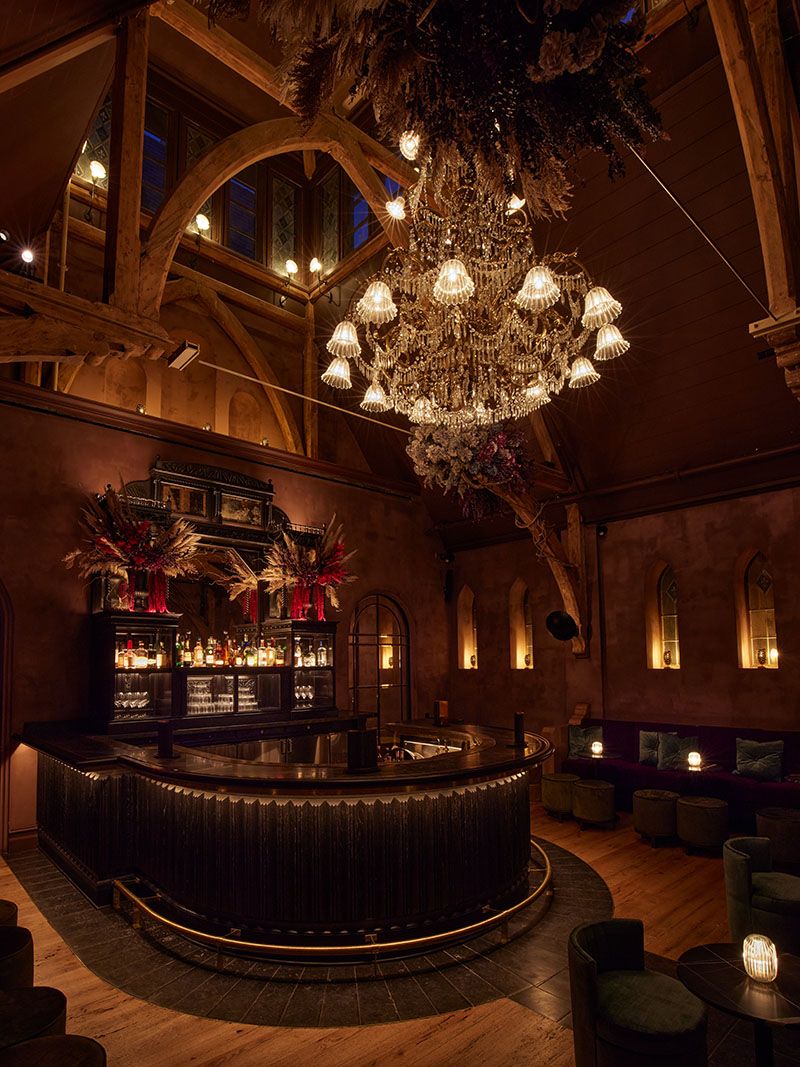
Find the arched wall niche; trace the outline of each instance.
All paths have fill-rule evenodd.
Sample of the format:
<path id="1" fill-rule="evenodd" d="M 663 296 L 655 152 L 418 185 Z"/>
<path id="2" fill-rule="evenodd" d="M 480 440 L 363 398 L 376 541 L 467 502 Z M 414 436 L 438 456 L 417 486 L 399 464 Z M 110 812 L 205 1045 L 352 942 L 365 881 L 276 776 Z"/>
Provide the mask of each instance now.
<path id="1" fill-rule="evenodd" d="M 527 585 L 521 578 L 516 578 L 512 585 L 509 594 L 509 626 L 510 648 L 510 665 L 512 669 L 532 669 L 534 665 L 533 630 L 532 609 L 530 592 Z"/>
<path id="2" fill-rule="evenodd" d="M 739 666 L 746 669 L 777 669 L 779 665 L 779 652 L 774 597 L 774 579 L 771 565 L 765 553 L 752 545 L 738 557 L 734 569 L 734 588 Z"/>
<path id="3" fill-rule="evenodd" d="M 348 675 L 352 709 L 357 713 L 377 714 L 379 722 L 403 721 L 412 718 L 411 665 L 411 629 L 407 613 L 397 599 L 385 592 L 373 591 L 360 598 L 352 613 L 349 630 Z"/>
<path id="4" fill-rule="evenodd" d="M 105 363 L 104 386 L 104 402 L 128 410 L 135 411 L 138 405 L 146 408 L 147 394 L 147 377 L 143 361 L 136 359 L 108 358 Z"/>
<path id="5" fill-rule="evenodd" d="M 478 669 L 478 650 L 477 611 L 474 593 L 469 585 L 464 585 L 460 590 L 457 600 L 457 645 L 458 669 Z"/>
<path id="6" fill-rule="evenodd" d="M 262 407 L 254 396 L 242 389 L 236 389 L 230 398 L 228 408 L 228 432 L 231 437 L 257 443 L 266 437 Z"/>

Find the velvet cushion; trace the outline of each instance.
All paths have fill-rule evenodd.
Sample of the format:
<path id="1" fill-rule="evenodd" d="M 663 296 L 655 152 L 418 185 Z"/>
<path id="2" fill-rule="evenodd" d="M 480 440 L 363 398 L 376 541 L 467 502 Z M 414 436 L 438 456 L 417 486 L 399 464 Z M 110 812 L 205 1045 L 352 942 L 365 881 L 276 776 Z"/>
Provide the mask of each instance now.
<path id="1" fill-rule="evenodd" d="M 575 758 L 591 756 L 591 742 L 603 740 L 602 726 L 579 727 L 570 725 L 569 730 L 569 757 Z"/>
<path id="2" fill-rule="evenodd" d="M 752 885 L 753 889 L 752 906 L 759 910 L 782 914 L 800 916 L 800 877 L 773 871 L 752 873 Z"/>
<path id="3" fill-rule="evenodd" d="M 689 767 L 687 759 L 689 752 L 698 750 L 698 737 L 679 738 L 674 734 L 667 734 L 661 733 L 659 737 L 657 769 L 661 770 L 666 769 L 674 770 L 678 769 L 685 770 Z"/>
<path id="4" fill-rule="evenodd" d="M 656 1053 L 660 1056 L 671 1055 L 678 1057 L 693 1050 L 699 1034 L 704 1034 L 706 1014 L 703 1004 L 679 982 L 665 975 L 649 971 L 627 971 L 619 970 L 597 975 L 597 1033 L 601 1039 L 619 1047 L 646 1055 Z"/>
<path id="5" fill-rule="evenodd" d="M 736 770 L 738 774 L 761 781 L 780 781 L 781 777 L 784 746 L 783 740 L 760 742 L 736 737 Z"/>
<path id="6" fill-rule="evenodd" d="M 658 762 L 658 752 L 659 740 L 663 732 L 650 730 L 639 730 L 639 764 L 656 766 Z M 676 732 L 672 731 L 669 735 L 674 736 Z"/>

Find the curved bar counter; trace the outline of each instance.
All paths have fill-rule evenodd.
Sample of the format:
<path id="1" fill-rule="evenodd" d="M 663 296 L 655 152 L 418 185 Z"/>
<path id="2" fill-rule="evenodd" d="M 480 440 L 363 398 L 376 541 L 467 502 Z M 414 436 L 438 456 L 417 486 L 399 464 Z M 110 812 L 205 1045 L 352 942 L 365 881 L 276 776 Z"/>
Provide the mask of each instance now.
<path id="1" fill-rule="evenodd" d="M 527 898 L 530 849 L 528 769 L 547 758 L 551 749 L 546 739 L 527 733 L 525 749 L 513 747 L 509 733 L 471 726 L 454 728 L 404 722 L 395 737 L 382 733 L 381 741 L 389 746 L 400 737 L 417 758 L 382 763 L 375 772 L 350 773 L 340 761 L 343 732 L 269 741 L 259 737 L 176 746 L 174 759 L 160 759 L 153 748 L 105 738 L 30 739 L 39 750 L 39 824 L 41 845 L 97 899 L 106 898 L 114 880 L 136 879 L 137 895 L 156 897 L 174 921 L 208 933 L 288 946 L 399 941 L 438 931 L 457 930 Z"/>

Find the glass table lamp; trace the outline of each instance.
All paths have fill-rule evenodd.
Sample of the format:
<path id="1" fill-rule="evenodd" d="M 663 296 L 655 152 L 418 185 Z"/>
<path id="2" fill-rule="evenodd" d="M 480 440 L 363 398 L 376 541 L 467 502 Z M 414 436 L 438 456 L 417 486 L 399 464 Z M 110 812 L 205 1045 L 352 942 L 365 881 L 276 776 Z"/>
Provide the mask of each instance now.
<path id="1" fill-rule="evenodd" d="M 603 754 L 603 745 L 602 741 L 593 741 L 591 744 L 591 753 L 593 758 L 600 758 Z"/>
<path id="2" fill-rule="evenodd" d="M 700 753 L 696 751 L 689 752 L 687 757 L 688 769 L 691 771 L 700 771 L 702 767 L 702 757 Z"/>
<path id="3" fill-rule="evenodd" d="M 742 956 L 745 969 L 749 977 L 759 982 L 771 982 L 776 979 L 778 971 L 778 962 L 776 949 L 774 943 L 763 934 L 750 934 L 744 939 Z"/>

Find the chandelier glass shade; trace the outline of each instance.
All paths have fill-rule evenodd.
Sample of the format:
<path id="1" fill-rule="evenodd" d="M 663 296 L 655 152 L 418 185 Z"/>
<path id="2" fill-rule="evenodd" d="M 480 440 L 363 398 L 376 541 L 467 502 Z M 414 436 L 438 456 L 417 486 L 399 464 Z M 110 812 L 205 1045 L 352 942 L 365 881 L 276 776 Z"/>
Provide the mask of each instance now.
<path id="1" fill-rule="evenodd" d="M 370 384 L 361 406 L 367 411 L 395 410 L 415 423 L 459 428 L 523 417 L 547 403 L 569 383 L 570 388 L 589 386 L 601 377 L 584 351 L 593 342 L 591 353 L 599 360 L 610 360 L 630 348 L 617 327 L 610 325 L 623 308 L 604 288 L 595 286 L 573 253 L 536 254 L 527 212 L 521 208 L 509 213 L 507 201 L 476 181 L 474 170 L 464 162 L 449 173 L 447 187 L 436 201 L 426 186 L 426 168 L 405 198 L 409 225 L 409 246 L 389 249 L 379 271 L 354 293 L 346 318 L 337 325 L 327 347 L 334 359 L 322 379 L 335 387 L 350 387 L 339 360 L 352 361 Z M 359 341 L 356 320 L 364 335 L 364 349 Z"/>

